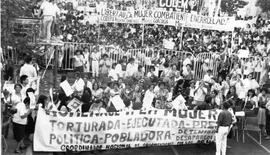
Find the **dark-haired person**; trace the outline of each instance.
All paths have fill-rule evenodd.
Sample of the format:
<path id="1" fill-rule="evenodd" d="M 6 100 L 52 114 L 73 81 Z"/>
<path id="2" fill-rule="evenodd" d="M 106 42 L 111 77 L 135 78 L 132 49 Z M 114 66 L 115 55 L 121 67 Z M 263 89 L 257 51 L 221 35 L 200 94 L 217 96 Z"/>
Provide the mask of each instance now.
<path id="1" fill-rule="evenodd" d="M 94 48 L 93 52 L 92 52 L 90 57 L 92 62 L 92 67 L 91 65 L 92 69 L 92 76 L 94 77 L 98 77 L 99 75 L 99 64 L 101 56 L 101 54 L 98 50 L 97 48 Z"/>
<path id="2" fill-rule="evenodd" d="M 101 77 L 107 77 L 109 72 L 109 70 L 112 64 L 111 63 L 109 59 L 107 54 L 104 54 L 102 58 L 99 63 Z"/>
<path id="3" fill-rule="evenodd" d="M 134 58 L 130 58 L 129 61 L 128 65 L 127 63 L 126 73 L 126 77 L 131 77 L 137 72 L 138 66 L 139 65 L 135 64 L 135 59 Z"/>
<path id="4" fill-rule="evenodd" d="M 224 102 L 223 105 L 223 110 L 219 113 L 217 123 L 216 143 L 216 155 L 221 155 L 219 154 L 226 155 L 227 141 L 227 137 L 230 131 L 230 128 L 232 124 L 233 120 L 232 114 L 228 110 L 230 107 L 230 103 L 228 102 Z"/>
<path id="5" fill-rule="evenodd" d="M 256 93 L 258 88 L 259 88 L 259 84 L 258 83 L 253 77 L 253 73 L 250 73 L 246 79 L 243 80 L 245 81 L 243 81 L 246 92 L 251 89 L 255 90 Z"/>
<path id="6" fill-rule="evenodd" d="M 24 137 L 29 138 L 30 135 L 33 134 L 34 134 L 36 114 L 35 112 L 31 112 L 28 116 L 27 119 L 26 132 L 26 136 Z M 35 91 L 35 90 L 31 88 L 28 88 L 26 91 L 26 98 L 29 98 L 29 93 L 33 93 L 34 95 Z M 32 103 L 33 101 L 30 100 L 30 104 L 29 108 L 31 109 L 35 109 L 35 107 L 30 107 L 34 105 L 31 105 L 31 101 Z M 34 103 L 35 101 L 36 102 L 35 98 L 34 99 Z M 28 140 L 32 141 L 30 139 Z"/>
<path id="7" fill-rule="evenodd" d="M 48 103 L 51 103 L 49 102 L 49 98 L 48 97 L 44 95 L 40 95 L 37 101 L 37 104 L 42 106 L 40 107 L 46 110 L 50 110 L 53 109 L 52 105 Z"/>
<path id="8" fill-rule="evenodd" d="M 166 102 L 169 95 L 169 93 L 168 89 L 165 88 L 165 84 L 164 82 L 160 82 L 157 89 L 153 90 L 155 91 L 155 95 L 156 99 L 155 108 L 161 109 L 165 109 L 167 108 L 166 106 Z"/>
<path id="9" fill-rule="evenodd" d="M 27 122 L 27 118 L 28 116 L 31 112 L 30 108 L 29 110 L 30 98 L 28 97 L 26 98 L 25 98 L 23 102 L 21 102 L 17 103 L 15 107 L 17 111 L 13 116 L 13 120 L 12 118 L 13 124 L 13 131 L 15 139 L 17 143 L 15 151 L 15 153 L 22 153 L 21 149 L 25 149 L 26 147 L 23 141 L 23 140 L 25 136 L 25 130 Z"/>
<path id="10" fill-rule="evenodd" d="M 260 94 L 258 96 L 258 104 L 259 108 L 258 115 L 258 123 L 262 131 L 262 134 L 265 135 L 266 135 L 265 131 L 266 121 L 266 105 L 268 98 L 266 95 L 267 95 L 267 89 L 261 89 Z"/>
<path id="11" fill-rule="evenodd" d="M 22 87 L 21 94 L 23 98 L 23 100 L 26 96 L 26 91 L 29 87 L 30 88 L 29 80 L 27 75 L 22 75 L 20 78 L 20 82 Z"/>
<path id="12" fill-rule="evenodd" d="M 204 103 L 205 99 L 205 95 L 206 96 L 208 91 L 205 85 L 205 83 L 202 79 L 201 81 L 197 81 L 194 92 L 194 104 L 198 106 L 199 105 L 203 103 Z"/>
<path id="13" fill-rule="evenodd" d="M 20 68 L 20 72 L 19 76 L 21 77 L 22 75 L 26 75 L 29 79 L 30 83 L 35 80 L 37 79 L 37 71 L 35 67 L 33 66 L 32 61 L 32 57 L 28 56 L 27 56 L 25 60 L 25 64 Z"/>
<path id="14" fill-rule="evenodd" d="M 10 101 L 11 99 L 11 104 L 13 107 L 17 105 L 16 104 L 20 103 L 18 102 L 23 102 L 23 97 L 21 92 L 22 88 L 21 84 L 15 84 L 14 87 L 15 91 L 16 92 L 12 93 L 11 97 Z"/>
<path id="15" fill-rule="evenodd" d="M 143 66 L 139 65 L 138 68 L 137 72 L 134 73 L 134 76 L 137 81 L 138 81 L 144 78 L 144 73 Z"/>
<path id="16" fill-rule="evenodd" d="M 84 65 L 85 63 L 85 59 L 82 53 L 82 51 L 78 50 L 75 52 L 74 58 L 73 56 L 74 62 L 75 71 L 79 72 L 83 72 Z"/>
<path id="17" fill-rule="evenodd" d="M 259 111 L 256 111 L 258 107 L 258 99 L 256 95 L 255 90 L 251 89 L 250 90 L 249 89 L 246 97 L 245 102 L 243 109 L 245 112 L 245 116 L 255 116 L 253 117 L 257 116 L 257 112 Z"/>

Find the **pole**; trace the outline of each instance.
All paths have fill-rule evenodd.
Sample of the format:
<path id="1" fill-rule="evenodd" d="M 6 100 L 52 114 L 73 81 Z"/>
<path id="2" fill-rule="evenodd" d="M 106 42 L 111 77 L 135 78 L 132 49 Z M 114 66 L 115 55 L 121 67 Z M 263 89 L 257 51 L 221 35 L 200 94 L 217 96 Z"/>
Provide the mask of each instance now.
<path id="1" fill-rule="evenodd" d="M 183 44 L 183 35 L 184 27 L 184 23 L 182 26 L 180 38 L 180 50 L 182 50 Z M 185 4 L 184 5 L 184 13 L 186 16 L 186 7 L 187 3 Z M 185 21 L 186 21 L 186 20 L 185 19 Z"/>
<path id="2" fill-rule="evenodd" d="M 47 64 L 45 70 L 42 75 L 41 79 L 43 79 L 47 70 L 50 63 L 52 59 L 52 58 L 56 52 L 55 53 L 56 48 L 51 55 Z M 57 62 L 57 59 L 56 60 Z"/>
<path id="3" fill-rule="evenodd" d="M 217 17 L 219 12 L 220 12 L 221 2 L 221 0 L 218 0 L 218 3 L 216 8 L 217 8 L 215 13 L 215 17 Z"/>
<path id="4" fill-rule="evenodd" d="M 59 51 L 59 46 L 55 46 L 54 59 L 55 57 L 54 66 L 54 88 L 56 88 L 57 84 L 57 76 L 58 62 L 59 53 L 58 49 Z"/>
<path id="5" fill-rule="evenodd" d="M 142 35 L 142 48 L 144 45 L 144 20 L 143 22 Z"/>

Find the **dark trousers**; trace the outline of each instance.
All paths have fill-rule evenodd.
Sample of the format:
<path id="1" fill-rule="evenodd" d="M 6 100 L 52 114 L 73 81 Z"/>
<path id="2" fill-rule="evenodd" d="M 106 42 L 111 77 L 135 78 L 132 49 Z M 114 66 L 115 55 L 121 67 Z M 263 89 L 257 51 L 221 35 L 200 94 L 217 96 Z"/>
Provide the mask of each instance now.
<path id="1" fill-rule="evenodd" d="M 270 112 L 268 109 L 266 112 L 266 132 L 269 137 L 270 135 Z"/>

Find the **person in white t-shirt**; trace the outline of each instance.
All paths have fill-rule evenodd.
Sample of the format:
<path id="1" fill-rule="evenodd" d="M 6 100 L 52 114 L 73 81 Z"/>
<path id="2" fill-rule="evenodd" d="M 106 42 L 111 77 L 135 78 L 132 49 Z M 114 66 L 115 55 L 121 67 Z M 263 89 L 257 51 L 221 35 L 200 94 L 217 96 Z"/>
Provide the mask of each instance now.
<path id="1" fill-rule="evenodd" d="M 196 87 L 194 91 L 194 103 L 195 105 L 199 105 L 203 104 L 205 100 L 205 96 L 207 95 L 207 87 L 206 89 L 204 80 L 200 80 L 202 81 L 198 81 L 196 84 Z"/>
<path id="2" fill-rule="evenodd" d="M 244 83 L 241 77 L 241 74 L 238 74 L 236 77 L 235 84 L 234 85 L 236 89 L 236 93 L 239 99 L 244 99 L 245 97 L 246 92 L 245 91 Z"/>
<path id="3" fill-rule="evenodd" d="M 96 47 L 92 53 L 91 52 L 92 67 L 92 76 L 94 77 L 98 77 L 99 75 L 99 63 L 101 56 L 100 51 L 99 53 Z"/>
<path id="4" fill-rule="evenodd" d="M 29 81 L 28 80 L 28 84 L 29 82 L 28 87 L 30 87 L 36 90 L 38 89 L 37 86 L 38 84 L 37 83 L 38 77 L 36 68 L 32 65 L 32 59 L 31 57 L 27 57 L 25 61 L 25 64 L 21 67 L 20 72 L 20 77 L 24 75 L 26 75 Z"/>
<path id="5" fill-rule="evenodd" d="M 75 71 L 82 72 L 83 72 L 85 64 L 85 58 L 83 54 L 82 55 L 82 51 L 78 50 L 74 53 L 76 54 L 73 56 L 74 62 Z"/>
<path id="6" fill-rule="evenodd" d="M 25 61 L 25 63 L 20 69 L 20 74 L 19 74 L 20 76 L 25 75 L 27 75 L 30 80 L 31 81 L 37 78 L 37 72 L 36 68 L 32 65 L 32 59 L 31 57 L 27 57 Z"/>
<path id="7" fill-rule="evenodd" d="M 243 82 L 244 84 L 246 94 L 248 90 L 252 89 L 256 91 L 258 91 L 256 90 L 260 87 L 259 86 L 258 82 L 254 79 L 253 78 L 252 72 L 251 75 L 250 73 L 246 79 L 245 78 Z"/>
<path id="8" fill-rule="evenodd" d="M 55 13 L 60 10 L 56 10 L 56 8 L 52 2 L 55 0 L 44 0 L 42 4 L 41 5 L 40 9 L 42 10 L 42 18 L 43 16 L 42 24 L 42 30 L 41 35 L 44 40 L 45 38 L 48 43 L 51 38 L 51 28 L 53 21 L 54 16 L 58 13 Z"/>
<path id="9" fill-rule="evenodd" d="M 137 71 L 138 67 L 138 65 L 133 62 L 135 62 L 134 58 L 130 58 L 129 62 L 126 69 L 126 77 L 130 77 L 134 75 Z"/>
<path id="10" fill-rule="evenodd" d="M 27 98 L 22 102 L 18 102 L 15 106 L 15 108 L 17 112 L 13 115 L 13 120 L 12 118 L 13 124 L 13 130 L 15 139 L 17 143 L 15 151 L 15 153 L 22 153 L 21 149 L 26 147 L 23 141 L 23 140 L 25 136 L 26 131 L 27 119 L 28 115 L 31 114 L 31 110 L 29 109 L 30 99 L 31 98 Z"/>
<path id="11" fill-rule="evenodd" d="M 108 77 L 112 79 L 112 81 L 118 81 L 118 77 L 119 79 L 117 72 L 115 68 L 116 66 L 115 62 L 112 66 L 112 67 L 109 72 Z"/>
<path id="12" fill-rule="evenodd" d="M 204 76 L 203 81 L 204 81 L 206 85 L 212 84 L 215 82 L 211 79 L 213 78 L 212 71 L 210 70 L 208 70 L 206 74 Z"/>

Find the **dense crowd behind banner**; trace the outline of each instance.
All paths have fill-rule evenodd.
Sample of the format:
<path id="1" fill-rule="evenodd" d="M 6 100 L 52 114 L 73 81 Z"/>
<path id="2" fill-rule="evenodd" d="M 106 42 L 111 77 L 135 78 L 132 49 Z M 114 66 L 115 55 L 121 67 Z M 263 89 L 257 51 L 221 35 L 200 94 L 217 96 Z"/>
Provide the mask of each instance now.
<path id="1" fill-rule="evenodd" d="M 215 134 L 216 122 L 219 111 L 215 110 L 198 111 L 188 110 L 190 111 L 178 110 L 155 110 L 126 111 L 109 113 L 80 113 L 45 111 L 41 108 L 38 112 L 34 137 L 34 151 L 59 152 L 68 150 L 77 151 L 88 151 L 98 149 L 109 149 L 132 148 L 152 146 L 179 145 L 214 142 L 215 138 Z"/>
<path id="2" fill-rule="evenodd" d="M 198 15 L 190 13 L 186 13 L 174 11 L 149 10 L 140 10 L 126 11 L 103 8 L 105 9 L 101 9 L 100 16 L 100 20 L 98 20 L 102 23 L 119 23 L 142 24 L 155 24 L 160 25 L 181 26 L 194 28 L 214 30 L 227 31 L 233 31 L 234 29 L 234 21 L 235 21 L 233 17 L 211 17 Z"/>

